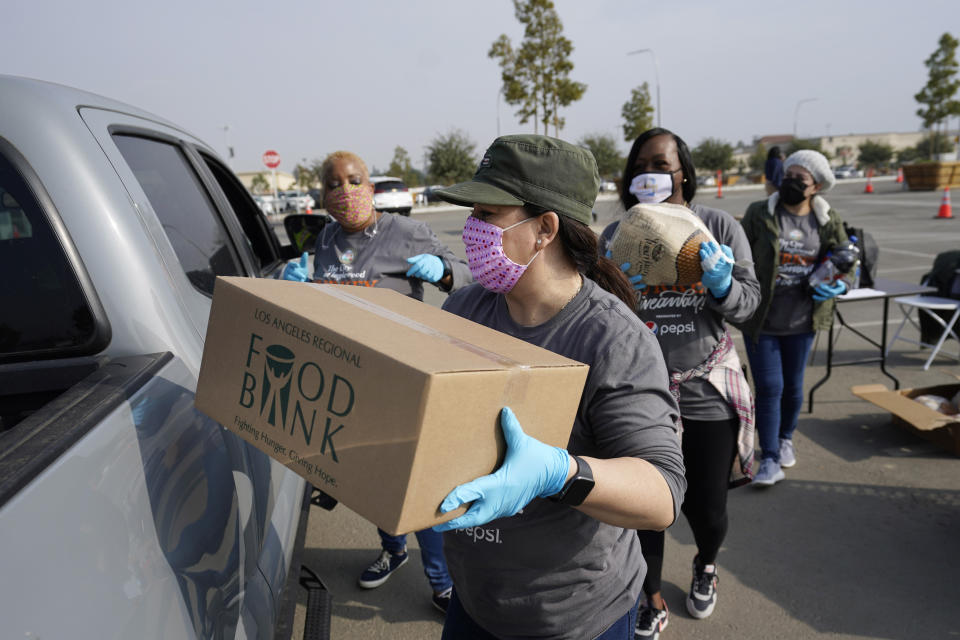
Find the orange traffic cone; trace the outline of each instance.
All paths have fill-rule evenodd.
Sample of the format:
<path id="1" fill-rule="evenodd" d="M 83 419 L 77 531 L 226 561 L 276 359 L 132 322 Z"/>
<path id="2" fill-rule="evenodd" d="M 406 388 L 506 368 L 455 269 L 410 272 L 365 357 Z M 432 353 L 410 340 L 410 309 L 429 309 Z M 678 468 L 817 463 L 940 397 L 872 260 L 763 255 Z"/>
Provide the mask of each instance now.
<path id="1" fill-rule="evenodd" d="M 312 214 L 313 212 L 311 207 L 307 206 L 306 209 L 305 213 L 308 214 Z"/>
<path id="2" fill-rule="evenodd" d="M 952 219 L 952 210 L 950 198 L 950 192 L 949 187 L 944 187 L 944 194 L 937 215 L 934 219 Z"/>
<path id="3" fill-rule="evenodd" d="M 716 177 L 717 185 L 717 191 L 716 198 L 722 198 L 722 170 L 717 170 L 717 179 Z"/>
<path id="4" fill-rule="evenodd" d="M 869 194 L 873 193 L 874 189 L 872 183 L 873 170 L 868 168 L 867 177 L 867 182 L 865 188 L 864 193 Z"/>
<path id="5" fill-rule="evenodd" d="M 896 183 L 901 184 L 904 182 L 903 170 L 902 167 L 898 167 L 897 177 L 896 179 Z"/>

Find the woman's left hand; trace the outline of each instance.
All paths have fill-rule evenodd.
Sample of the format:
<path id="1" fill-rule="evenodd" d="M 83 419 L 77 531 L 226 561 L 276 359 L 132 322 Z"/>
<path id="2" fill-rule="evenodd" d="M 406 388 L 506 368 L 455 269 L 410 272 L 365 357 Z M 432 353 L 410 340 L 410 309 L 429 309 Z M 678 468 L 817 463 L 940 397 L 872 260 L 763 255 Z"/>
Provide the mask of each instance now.
<path id="1" fill-rule="evenodd" d="M 812 297 L 816 302 L 823 302 L 844 293 L 848 289 L 844 280 L 838 280 L 830 284 L 820 284 L 815 287 Z"/>
<path id="2" fill-rule="evenodd" d="M 699 254 L 701 259 L 701 266 L 703 273 L 701 280 L 702 284 L 709 289 L 715 298 L 723 298 L 728 294 L 732 285 L 732 272 L 734 264 L 734 256 L 731 248 L 726 245 L 717 245 L 714 241 L 701 243 Z"/>
<path id="3" fill-rule="evenodd" d="M 553 495 L 561 490 L 569 473 L 570 457 L 565 449 L 551 446 L 525 434 L 517 418 L 509 407 L 503 407 L 500 416 L 500 423 L 507 446 L 505 460 L 497 471 L 459 486 L 449 493 L 440 506 L 440 512 L 446 513 L 468 502 L 473 502 L 466 513 L 452 520 L 433 527 L 434 531 L 445 531 L 483 525 L 499 518 L 515 515 L 535 498 Z"/>
<path id="4" fill-rule="evenodd" d="M 438 256 L 430 254 L 419 254 L 406 259 L 412 265 L 406 273 L 406 277 L 415 277 L 430 283 L 435 283 L 443 277 L 444 269 L 443 262 Z"/>
<path id="5" fill-rule="evenodd" d="M 631 276 L 627 275 L 629 270 L 632 265 L 630 262 L 625 262 L 618 267 L 628 276 L 627 277 L 631 285 L 637 293 L 641 293 L 646 289 L 647 285 L 643 281 L 643 275 L 638 273 L 638 274 Z M 612 252 L 608 249 L 605 254 L 605 258 L 612 259 Z"/>

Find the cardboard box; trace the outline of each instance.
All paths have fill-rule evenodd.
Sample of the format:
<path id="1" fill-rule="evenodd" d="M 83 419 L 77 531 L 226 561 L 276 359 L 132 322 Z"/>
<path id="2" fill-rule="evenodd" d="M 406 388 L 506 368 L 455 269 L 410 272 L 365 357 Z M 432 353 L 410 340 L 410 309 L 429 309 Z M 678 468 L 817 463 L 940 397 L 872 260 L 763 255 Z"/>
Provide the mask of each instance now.
<path id="1" fill-rule="evenodd" d="M 459 515 L 464 509 L 441 516 L 437 507 L 453 487 L 496 470 L 505 450 L 497 416 L 504 405 L 513 408 L 527 434 L 559 447 L 567 444 L 589 367 L 387 289 L 298 283 L 279 280 L 217 277 L 195 402 L 197 408 L 381 528 L 394 534 L 420 530 Z"/>
<path id="2" fill-rule="evenodd" d="M 960 456 L 960 416 L 951 416 L 935 411 L 911 399 L 920 395 L 929 394 L 945 397 L 949 400 L 960 390 L 960 382 L 950 384 L 899 390 L 890 390 L 880 384 L 861 385 L 850 388 L 853 394 L 891 412 L 895 424 L 933 442 L 956 455 Z"/>

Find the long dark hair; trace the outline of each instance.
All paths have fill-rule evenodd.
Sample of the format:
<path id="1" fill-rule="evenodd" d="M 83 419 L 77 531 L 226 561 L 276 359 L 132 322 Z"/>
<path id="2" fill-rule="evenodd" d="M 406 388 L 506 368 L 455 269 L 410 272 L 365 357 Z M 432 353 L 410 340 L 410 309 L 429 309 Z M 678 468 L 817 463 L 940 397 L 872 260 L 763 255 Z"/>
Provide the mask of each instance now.
<path id="1" fill-rule="evenodd" d="M 598 237 L 588 225 L 562 214 L 558 213 L 559 224 L 558 236 L 566 253 L 574 262 L 578 271 L 598 284 L 601 288 L 617 297 L 631 309 L 635 309 L 637 301 L 636 293 L 623 271 L 611 260 L 598 254 Z M 551 210 L 531 204 L 525 204 L 524 209 L 532 218 Z"/>
<path id="2" fill-rule="evenodd" d="M 679 159 L 685 181 L 681 186 L 682 196 L 687 203 L 692 202 L 696 193 L 697 185 L 695 168 L 690 151 L 687 145 L 678 135 L 664 128 L 657 127 L 648 130 L 639 135 L 633 144 L 627 157 L 620 188 L 620 198 L 625 209 L 629 209 L 638 202 L 635 196 L 629 192 L 630 183 L 633 177 L 633 168 L 640 150 L 647 141 L 656 136 L 665 135 L 672 136 L 677 145 Z"/>

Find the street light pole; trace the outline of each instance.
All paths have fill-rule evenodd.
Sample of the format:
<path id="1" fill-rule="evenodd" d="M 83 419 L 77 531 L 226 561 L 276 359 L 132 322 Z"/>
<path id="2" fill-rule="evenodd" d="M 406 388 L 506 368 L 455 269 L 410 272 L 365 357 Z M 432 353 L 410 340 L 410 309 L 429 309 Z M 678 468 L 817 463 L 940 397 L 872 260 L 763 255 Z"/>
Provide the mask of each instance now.
<path id="1" fill-rule="evenodd" d="M 500 137 L 501 130 L 500 127 L 500 98 L 502 91 L 502 86 L 498 89 L 497 96 L 497 137 Z"/>
<path id="2" fill-rule="evenodd" d="M 232 161 L 233 155 L 233 151 L 231 147 L 230 147 L 228 135 L 229 129 L 229 125 L 223 125 L 224 137 L 227 155 L 228 165 L 231 169 L 233 168 Z"/>
<path id="3" fill-rule="evenodd" d="M 626 53 L 629 55 L 644 53 L 650 53 L 653 58 L 655 66 L 656 91 L 657 99 L 657 126 L 661 128 L 661 115 L 660 94 L 659 71 L 658 61 L 654 50 L 650 48 L 641 49 Z"/>
<path id="4" fill-rule="evenodd" d="M 818 98 L 808 98 L 806 99 L 801 99 L 796 103 L 794 119 L 793 137 L 796 141 L 798 132 L 798 115 L 801 104 L 809 102 L 816 101 Z"/>

